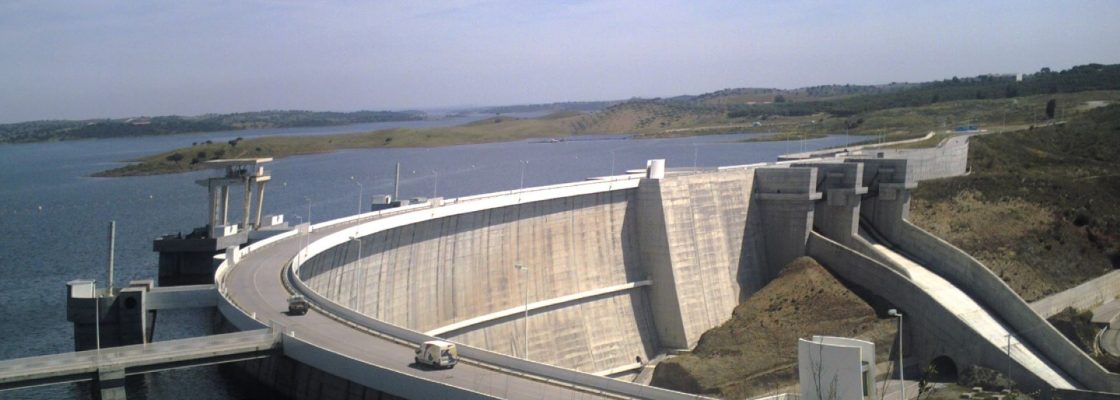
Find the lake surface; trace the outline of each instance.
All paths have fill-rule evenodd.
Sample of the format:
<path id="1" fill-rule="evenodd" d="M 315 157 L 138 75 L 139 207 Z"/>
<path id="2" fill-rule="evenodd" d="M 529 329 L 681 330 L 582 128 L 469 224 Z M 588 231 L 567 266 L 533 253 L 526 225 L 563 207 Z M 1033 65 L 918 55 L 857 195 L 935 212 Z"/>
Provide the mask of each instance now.
<path id="1" fill-rule="evenodd" d="M 482 117 L 472 116 L 435 120 L 353 125 L 343 127 L 252 130 L 152 137 L 12 145 L 0 145 L 0 302 L 6 315 L 0 321 L 0 360 L 73 351 L 72 327 L 65 317 L 65 282 L 76 279 L 95 279 L 104 286 L 107 252 L 107 224 L 117 220 L 115 286 L 122 286 L 132 279 L 155 279 L 157 258 L 150 241 L 164 233 L 187 232 L 207 222 L 206 190 L 193 182 L 216 173 L 204 171 L 160 176 L 117 178 L 89 178 L 90 174 L 116 166 L 118 162 L 184 146 L 195 142 L 270 135 L 307 135 L 366 131 L 394 127 L 424 127 L 459 124 Z M 689 138 L 632 140 L 584 140 L 550 143 L 531 141 L 433 148 L 348 150 L 334 153 L 292 157 L 274 161 L 268 167 L 273 178 L 266 190 L 265 214 L 283 214 L 290 224 L 309 218 L 317 222 L 353 214 L 359 208 L 359 189 L 366 205 L 373 194 L 391 194 L 395 162 L 402 163 L 401 197 L 451 197 L 573 181 L 644 167 L 647 159 L 665 158 L 668 168 L 710 167 L 773 161 L 781 154 L 841 145 L 861 138 L 841 135 L 801 142 L 738 143 L 748 135 L 721 135 Z M 253 399 L 253 389 L 218 372 L 214 366 L 154 373 L 128 383 L 129 399 Z M 155 332 L 156 341 L 208 334 L 214 317 L 207 311 L 160 311 Z M 0 393 L 0 398 L 59 399 L 88 399 L 86 385 L 64 384 Z M 236 189 L 232 191 L 230 204 L 240 204 Z M 239 221 L 237 210 L 231 210 L 230 220 Z"/>

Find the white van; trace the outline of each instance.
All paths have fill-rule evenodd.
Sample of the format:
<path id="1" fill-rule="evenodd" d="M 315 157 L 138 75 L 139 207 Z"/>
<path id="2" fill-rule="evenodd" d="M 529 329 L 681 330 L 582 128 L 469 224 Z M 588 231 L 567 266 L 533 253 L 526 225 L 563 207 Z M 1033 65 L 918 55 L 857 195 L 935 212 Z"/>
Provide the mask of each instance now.
<path id="1" fill-rule="evenodd" d="M 452 368 L 459 360 L 456 344 L 440 340 L 433 340 L 421 343 L 415 351 L 415 358 L 416 363 L 443 368 Z"/>

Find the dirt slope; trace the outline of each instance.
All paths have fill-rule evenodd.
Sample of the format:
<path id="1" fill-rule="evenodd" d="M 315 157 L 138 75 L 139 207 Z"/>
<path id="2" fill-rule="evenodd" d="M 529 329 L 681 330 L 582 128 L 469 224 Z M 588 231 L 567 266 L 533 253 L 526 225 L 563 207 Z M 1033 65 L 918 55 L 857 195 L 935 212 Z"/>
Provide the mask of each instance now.
<path id="1" fill-rule="evenodd" d="M 921 183 L 914 193 L 910 214 L 911 221 L 972 255 L 983 262 L 1029 302 L 1074 286 L 1120 266 L 1120 157 L 1120 106 L 1107 106 L 1071 115 L 1067 124 L 1010 133 L 985 135 L 971 140 L 969 159 L 972 175 Z"/>
<path id="2" fill-rule="evenodd" d="M 789 264 L 777 278 L 735 309 L 729 321 L 705 333 L 692 353 L 672 358 L 660 363 L 655 370 L 652 385 L 688 392 L 731 398 L 744 398 L 796 383 L 797 338 L 821 335 L 855 337 L 876 342 L 880 360 L 887 357 L 895 330 L 890 320 L 878 319 L 873 309 L 845 287 L 813 259 L 803 256 Z"/>

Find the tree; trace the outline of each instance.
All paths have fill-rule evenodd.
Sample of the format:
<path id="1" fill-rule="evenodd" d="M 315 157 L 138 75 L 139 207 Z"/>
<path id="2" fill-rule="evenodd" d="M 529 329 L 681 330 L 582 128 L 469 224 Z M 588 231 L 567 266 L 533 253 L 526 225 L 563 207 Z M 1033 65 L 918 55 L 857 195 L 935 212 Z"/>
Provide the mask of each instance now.
<path id="1" fill-rule="evenodd" d="M 786 101 L 785 97 L 782 95 L 776 95 L 773 101 L 775 103 L 785 103 Z"/>
<path id="2" fill-rule="evenodd" d="M 1045 112 L 1048 119 L 1053 119 L 1055 115 L 1056 107 L 1056 99 L 1050 99 L 1046 104 L 1046 108 Z"/>
<path id="3" fill-rule="evenodd" d="M 176 163 L 176 164 L 184 158 L 184 156 L 180 153 L 177 152 L 173 154 L 166 157 L 167 160 Z"/>

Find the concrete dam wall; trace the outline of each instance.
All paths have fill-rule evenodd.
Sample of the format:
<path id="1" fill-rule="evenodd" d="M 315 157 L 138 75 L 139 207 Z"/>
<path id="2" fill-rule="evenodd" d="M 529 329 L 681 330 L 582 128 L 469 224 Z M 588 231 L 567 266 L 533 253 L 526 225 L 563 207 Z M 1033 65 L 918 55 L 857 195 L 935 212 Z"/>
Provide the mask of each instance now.
<path id="1" fill-rule="evenodd" d="M 361 238 L 362 258 L 358 263 L 358 243 L 349 242 L 314 257 L 300 270 L 302 279 L 316 292 L 371 317 L 419 331 L 428 331 L 504 310 L 520 311 L 526 302 L 534 303 L 646 279 L 638 261 L 636 189 L 630 188 L 518 204 L 437 218 L 380 231 Z M 647 359 L 654 354 L 656 341 L 646 294 L 639 290 L 626 290 L 592 297 L 561 306 L 533 309 L 528 320 L 530 359 L 588 372 L 598 372 L 633 363 L 637 355 Z M 523 314 L 519 312 L 442 334 L 455 341 L 506 354 L 524 356 Z M 528 272 L 519 271 L 514 265 L 527 266 Z"/>
<path id="2" fill-rule="evenodd" d="M 463 199 L 435 208 L 448 214 L 382 228 L 374 227 L 352 234 L 361 240 L 344 241 L 310 258 L 299 270 L 300 279 L 316 292 L 344 306 L 380 320 L 480 348 L 521 357 L 525 352 L 524 306 L 529 303 L 528 356 L 532 360 L 592 373 L 611 374 L 639 368 L 636 357 L 646 360 L 668 349 L 691 348 L 703 332 L 725 321 L 743 296 L 763 286 L 778 270 L 768 266 L 758 209 L 765 208 L 754 202 L 755 168 L 676 175 L 659 179 L 633 179 L 625 184 L 586 183 L 600 188 L 572 193 L 570 187 L 537 190 L 537 199 L 523 199 L 516 193 L 479 200 Z M 471 209 L 460 212 L 453 208 L 472 204 Z M 792 169 L 776 168 L 784 174 Z"/>

